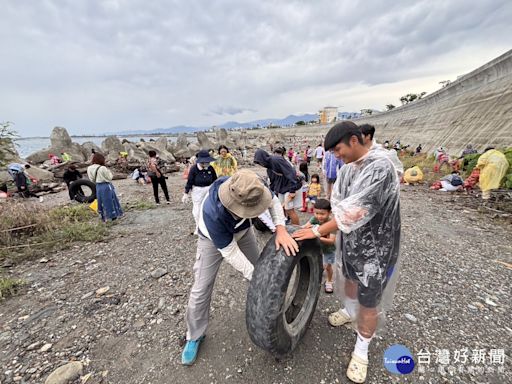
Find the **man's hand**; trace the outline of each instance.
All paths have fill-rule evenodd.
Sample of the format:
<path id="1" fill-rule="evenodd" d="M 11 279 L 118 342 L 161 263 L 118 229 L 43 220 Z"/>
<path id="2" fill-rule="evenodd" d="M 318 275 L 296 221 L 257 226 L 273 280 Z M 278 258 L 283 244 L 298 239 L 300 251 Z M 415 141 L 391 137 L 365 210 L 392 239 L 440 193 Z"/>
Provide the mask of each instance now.
<path id="1" fill-rule="evenodd" d="M 310 239 L 315 239 L 316 237 L 311 228 L 304 228 L 296 231 L 292 234 L 292 236 L 295 240 L 300 241 Z"/>
<path id="2" fill-rule="evenodd" d="M 294 257 L 299 250 L 299 247 L 297 243 L 290 235 L 287 231 L 285 227 L 279 224 L 276 228 L 276 239 L 275 237 L 276 250 L 279 250 L 282 246 L 287 256 L 291 256 L 292 254 Z"/>

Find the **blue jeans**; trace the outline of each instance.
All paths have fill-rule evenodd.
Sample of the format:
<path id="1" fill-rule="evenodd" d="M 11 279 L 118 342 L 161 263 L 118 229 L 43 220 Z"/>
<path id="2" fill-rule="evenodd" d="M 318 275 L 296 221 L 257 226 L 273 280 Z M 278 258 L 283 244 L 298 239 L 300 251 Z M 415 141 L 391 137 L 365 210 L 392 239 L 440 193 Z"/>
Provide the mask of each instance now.
<path id="1" fill-rule="evenodd" d="M 96 183 L 96 194 L 98 202 L 98 211 L 103 221 L 112 220 L 124 215 L 118 199 L 116 195 L 114 186 L 110 183 Z"/>

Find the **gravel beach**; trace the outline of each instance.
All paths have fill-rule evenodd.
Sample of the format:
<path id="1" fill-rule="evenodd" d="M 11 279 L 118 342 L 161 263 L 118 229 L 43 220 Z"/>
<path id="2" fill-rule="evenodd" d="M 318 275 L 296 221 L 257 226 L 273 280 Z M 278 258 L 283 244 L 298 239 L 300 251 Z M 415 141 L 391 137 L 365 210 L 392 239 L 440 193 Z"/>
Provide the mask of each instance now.
<path id="1" fill-rule="evenodd" d="M 111 229 L 107 240 L 99 243 L 75 243 L 68 249 L 5 269 L 9 275 L 26 281 L 27 285 L 18 295 L 0 302 L 0 383 L 40 383 L 59 367 L 73 361 L 80 362 L 67 366 L 69 377 L 81 383 L 347 383 L 345 372 L 355 340 L 354 332 L 348 328 L 334 329 L 327 324 L 327 315 L 340 307 L 335 296 L 322 293 L 311 325 L 304 339 L 291 356 L 278 361 L 252 344 L 245 328 L 245 302 L 247 282 L 227 264 L 222 266 L 215 286 L 209 331 L 195 366 L 183 367 L 180 362 L 181 345 L 185 332 L 184 316 L 189 290 L 193 281 L 192 267 L 196 253 L 191 206 L 180 203 L 184 180 L 179 173 L 169 176 L 172 205 L 130 212 Z M 368 383 L 406 382 L 421 383 L 512 383 L 512 367 L 509 350 L 512 341 L 511 300 L 512 227 L 510 223 L 479 211 L 464 198 L 431 191 L 424 187 L 402 186 L 402 266 L 393 309 L 387 315 L 387 327 L 371 344 Z M 392 344 L 403 344 L 413 353 L 417 366 L 412 374 L 400 376 L 391 375 L 383 366 L 383 352 Z M 142 200 L 153 201 L 151 186 L 139 186 L 128 180 L 115 180 L 122 202 Z M 45 204 L 66 204 L 67 195 L 66 191 L 45 197 Z M 504 350 L 504 362 L 490 362 L 491 350 Z M 416 354 L 430 352 L 430 364 L 419 364 Z M 453 358 L 466 348 L 468 352 L 465 364 Z M 308 217 L 302 214 L 301 223 Z"/>

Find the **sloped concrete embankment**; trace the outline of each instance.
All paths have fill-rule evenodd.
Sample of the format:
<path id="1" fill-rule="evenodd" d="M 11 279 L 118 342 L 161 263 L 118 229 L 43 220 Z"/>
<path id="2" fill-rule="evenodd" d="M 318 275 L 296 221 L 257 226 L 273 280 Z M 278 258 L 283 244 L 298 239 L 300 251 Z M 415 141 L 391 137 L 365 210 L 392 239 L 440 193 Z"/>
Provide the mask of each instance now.
<path id="1" fill-rule="evenodd" d="M 512 145 L 512 49 L 504 54 L 481 67 L 463 76 L 449 85 L 415 102 L 381 114 L 354 120 L 357 124 L 372 123 L 376 128 L 379 141 L 400 139 L 401 143 L 416 146 L 421 143 L 424 149 L 429 152 L 442 145 L 452 154 L 459 154 L 467 144 L 472 144 L 480 151 L 489 146 L 503 147 Z"/>

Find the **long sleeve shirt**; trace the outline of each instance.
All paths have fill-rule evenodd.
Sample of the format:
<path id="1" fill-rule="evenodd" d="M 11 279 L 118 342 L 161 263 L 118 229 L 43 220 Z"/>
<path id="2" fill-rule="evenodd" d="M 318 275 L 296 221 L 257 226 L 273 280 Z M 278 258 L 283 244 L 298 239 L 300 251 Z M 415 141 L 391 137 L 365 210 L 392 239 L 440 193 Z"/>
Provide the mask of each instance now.
<path id="1" fill-rule="evenodd" d="M 92 181 L 96 183 L 107 183 L 112 181 L 113 177 L 113 175 L 111 171 L 105 166 L 101 166 L 97 164 L 93 164 L 87 168 L 87 172 L 88 178 Z"/>
<path id="2" fill-rule="evenodd" d="M 268 169 L 267 172 L 270 182 L 270 188 L 273 192 L 282 194 L 290 192 L 290 193 L 294 193 L 302 188 L 302 181 L 297 177 L 297 173 L 294 167 L 285 159 L 281 156 L 274 156 L 261 149 L 258 149 L 255 154 L 254 161 Z"/>
<path id="3" fill-rule="evenodd" d="M 247 279 L 251 279 L 253 269 L 252 265 L 247 259 L 236 242 L 245 234 L 252 224 L 250 219 L 235 219 L 231 213 L 223 206 L 218 195 L 219 188 L 229 177 L 221 177 L 214 182 L 210 188 L 208 195 L 203 201 L 199 217 L 198 224 L 199 234 L 211 240 L 224 258 L 229 263 L 236 269 L 242 272 Z M 285 218 L 283 210 L 278 198 L 274 195 L 269 210 L 274 225 L 285 225 Z"/>
<path id="4" fill-rule="evenodd" d="M 68 186 L 70 185 L 70 183 L 79 179 L 82 177 L 80 172 L 78 170 L 74 170 L 74 171 L 68 169 L 68 170 L 65 171 L 63 175 L 63 179 Z"/>
<path id="5" fill-rule="evenodd" d="M 204 169 L 200 164 L 195 164 L 190 170 L 185 188 L 185 193 L 189 193 L 194 186 L 201 187 L 206 187 L 211 185 L 217 178 L 216 173 L 214 169 L 211 165 Z"/>

